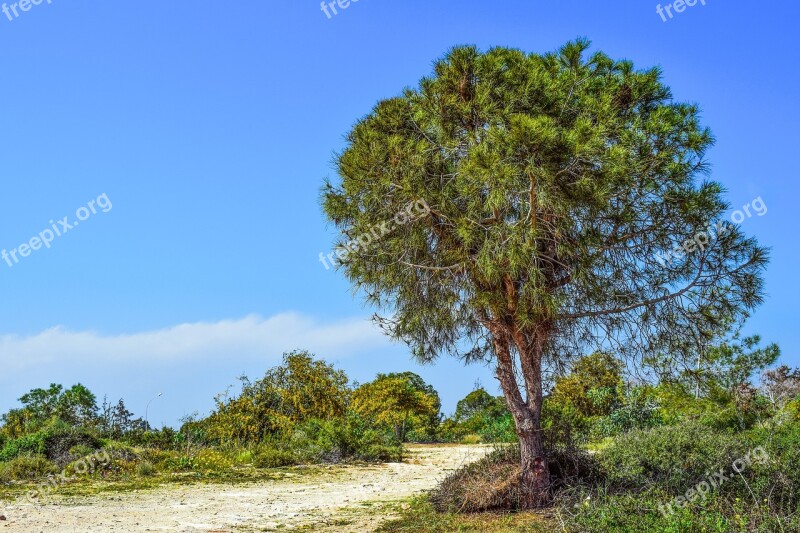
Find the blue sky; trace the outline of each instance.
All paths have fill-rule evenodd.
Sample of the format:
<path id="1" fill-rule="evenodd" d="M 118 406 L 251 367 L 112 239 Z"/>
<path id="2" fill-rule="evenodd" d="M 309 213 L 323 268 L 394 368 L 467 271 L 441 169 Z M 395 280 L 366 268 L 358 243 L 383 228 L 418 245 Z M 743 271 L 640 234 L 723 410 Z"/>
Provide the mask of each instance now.
<path id="1" fill-rule="evenodd" d="M 795 2 L 738 3 L 706 0 L 663 22 L 653 1 L 594 2 L 361 0 L 328 19 L 317 0 L 211 2 L 45 2 L 10 20 L 0 12 L 1 79 L 5 88 L 0 107 L 0 249 L 12 250 L 93 200 L 97 212 L 46 247 L 30 252 L 11 267 L 0 260 L 0 412 L 15 405 L 15 399 L 32 387 L 81 381 L 98 394 L 124 399 L 138 415 L 157 392 L 165 394 L 150 406 L 150 422 L 174 424 L 186 412 L 208 413 L 214 396 L 243 373 L 258 377 L 291 348 L 310 348 L 363 383 L 379 372 L 416 370 L 440 391 L 446 412 L 479 381 L 494 390 L 491 371 L 444 359 L 431 368 L 414 365 L 403 346 L 389 344 L 366 320 L 371 314 L 340 276 L 319 264 L 318 252 L 330 250 L 334 234 L 321 215 L 318 199 L 322 178 L 332 175 L 331 159 L 352 124 L 382 98 L 391 97 L 429 73 L 432 61 L 454 44 L 504 45 L 543 53 L 581 35 L 613 57 L 631 59 L 641 68 L 660 65 L 677 99 L 697 102 L 719 142 L 710 154 L 714 177 L 728 186 L 730 203 L 739 207 L 761 196 L 769 213 L 744 221 L 745 230 L 773 249 L 767 280 L 768 298 L 746 328 L 780 344 L 787 364 L 800 365 L 796 302 L 798 172 L 794 161 L 798 142 L 796 24 L 800 9 Z"/>

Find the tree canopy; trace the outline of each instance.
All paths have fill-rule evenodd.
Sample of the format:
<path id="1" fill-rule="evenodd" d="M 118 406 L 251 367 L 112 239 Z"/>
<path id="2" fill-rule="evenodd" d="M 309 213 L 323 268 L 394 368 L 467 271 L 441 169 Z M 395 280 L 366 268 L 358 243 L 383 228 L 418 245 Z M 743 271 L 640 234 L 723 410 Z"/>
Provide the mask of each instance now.
<path id="1" fill-rule="evenodd" d="M 359 415 L 376 423 L 390 427 L 400 442 L 404 442 L 409 430 L 413 428 L 431 436 L 438 421 L 441 404 L 438 393 L 419 376 L 411 371 L 402 373 L 379 374 L 374 381 L 362 385 L 354 391 L 352 399 L 352 408 Z"/>

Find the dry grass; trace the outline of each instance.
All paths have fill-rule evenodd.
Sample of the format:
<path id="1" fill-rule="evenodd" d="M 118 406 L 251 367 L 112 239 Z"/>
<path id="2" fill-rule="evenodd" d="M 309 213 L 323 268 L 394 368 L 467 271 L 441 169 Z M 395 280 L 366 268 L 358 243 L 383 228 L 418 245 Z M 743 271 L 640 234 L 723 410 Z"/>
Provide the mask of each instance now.
<path id="1" fill-rule="evenodd" d="M 436 510 L 440 512 L 463 513 L 473 513 L 494 510 L 516 510 L 519 506 L 519 482 L 520 470 L 518 448 L 506 447 L 494 451 L 482 459 L 455 472 L 443 480 L 439 486 L 431 493 L 430 500 Z"/>
<path id="2" fill-rule="evenodd" d="M 519 448 L 515 446 L 508 446 L 496 450 L 484 458 L 461 469 L 448 476 L 430 495 L 430 501 L 437 511 L 453 513 L 476 513 L 496 511 L 516 511 L 520 509 L 521 494 L 520 489 L 520 461 Z M 548 460 L 551 476 L 551 490 L 553 494 L 578 485 L 593 481 L 598 475 L 598 470 L 592 458 L 585 451 L 573 449 L 550 451 Z"/>

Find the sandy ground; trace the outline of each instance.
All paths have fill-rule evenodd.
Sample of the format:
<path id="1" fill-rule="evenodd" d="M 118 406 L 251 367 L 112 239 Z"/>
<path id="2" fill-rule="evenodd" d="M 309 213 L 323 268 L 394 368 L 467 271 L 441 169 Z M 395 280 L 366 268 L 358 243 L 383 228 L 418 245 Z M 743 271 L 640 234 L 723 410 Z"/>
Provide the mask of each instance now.
<path id="1" fill-rule="evenodd" d="M 486 446 L 412 445 L 406 462 L 369 466 L 330 466 L 307 473 L 299 469 L 278 481 L 231 485 L 170 485 L 150 490 L 127 493 L 109 493 L 86 497 L 59 498 L 56 494 L 47 505 L 21 505 L 10 509 L 6 521 L 0 521 L 0 531 L 49 532 L 124 532 L 165 531 L 202 532 L 285 531 L 299 528 L 316 531 L 372 531 L 385 520 L 392 517 L 407 498 L 433 487 L 447 473 L 484 455 L 489 450 Z"/>

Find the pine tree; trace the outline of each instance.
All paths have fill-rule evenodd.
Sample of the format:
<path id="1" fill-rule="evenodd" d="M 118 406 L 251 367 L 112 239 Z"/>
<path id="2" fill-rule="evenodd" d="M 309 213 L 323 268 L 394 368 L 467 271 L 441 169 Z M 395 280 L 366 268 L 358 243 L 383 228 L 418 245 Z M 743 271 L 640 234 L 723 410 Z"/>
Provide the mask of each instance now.
<path id="1" fill-rule="evenodd" d="M 577 40 L 550 54 L 538 55 L 499 47 L 483 53 L 473 47 L 456 47 L 435 64 L 433 74 L 395 98 L 384 100 L 355 124 L 336 163 L 341 181 L 323 187 L 323 207 L 328 218 L 342 232 L 337 252 L 342 272 L 382 312 L 376 319 L 390 336 L 406 342 L 419 360 L 429 362 L 443 354 L 493 363 L 520 440 L 524 507 L 544 505 L 550 483 L 541 425 L 543 369 L 563 368 L 571 358 L 600 349 L 636 359 L 657 353 L 680 355 L 739 319 L 763 300 L 761 271 L 767 263 L 767 252 L 733 226 L 711 239 L 705 231 L 727 211 L 721 185 L 706 178 L 709 169 L 705 154 L 714 141 L 711 132 L 700 125 L 698 107 L 674 101 L 658 69 L 636 70 L 630 61 L 616 61 L 599 52 L 588 57 L 589 42 Z M 683 252 L 660 260 L 678 244 Z"/>

